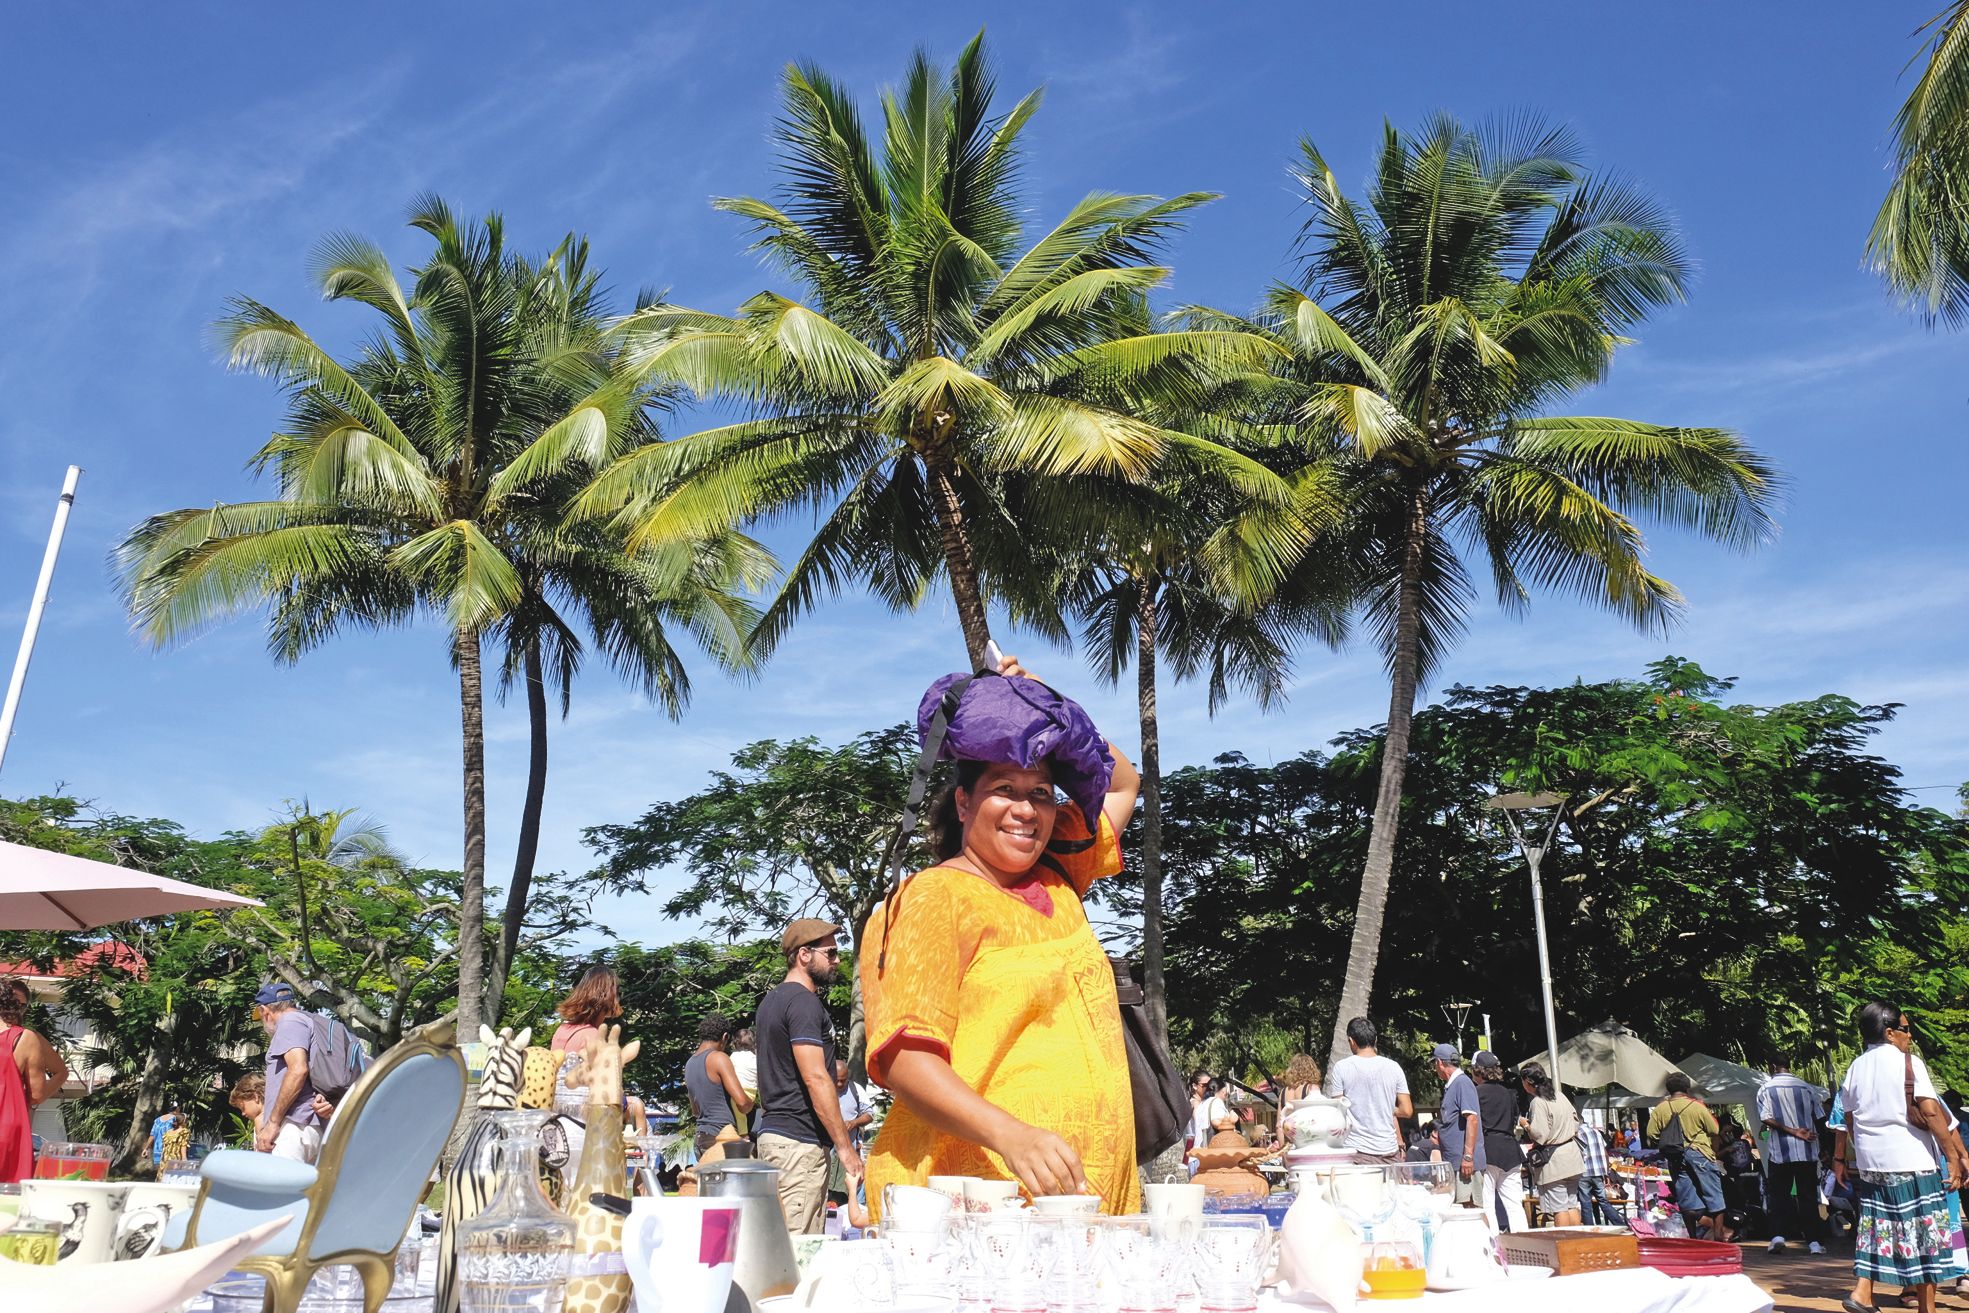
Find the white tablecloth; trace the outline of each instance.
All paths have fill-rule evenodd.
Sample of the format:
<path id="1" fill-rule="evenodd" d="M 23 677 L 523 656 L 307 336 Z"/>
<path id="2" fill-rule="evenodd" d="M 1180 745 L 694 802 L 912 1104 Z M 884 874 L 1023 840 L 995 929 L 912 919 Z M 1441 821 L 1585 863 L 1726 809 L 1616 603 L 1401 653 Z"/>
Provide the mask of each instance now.
<path id="1" fill-rule="evenodd" d="M 1417 1301 L 1362 1301 L 1358 1308 L 1392 1311 L 1403 1307 L 1425 1309 L 1432 1313 L 1523 1313 L 1527 1309 L 1577 1309 L 1600 1313 L 1766 1313 L 1774 1307 L 1771 1297 L 1744 1275 L 1675 1278 L 1647 1267 L 1533 1280 L 1509 1280 L 1472 1290 L 1451 1293 L 1427 1292 Z M 1260 1313 L 1286 1313 L 1299 1308 L 1326 1309 L 1330 1306 L 1312 1297 L 1284 1298 L 1268 1292 L 1260 1301 Z"/>

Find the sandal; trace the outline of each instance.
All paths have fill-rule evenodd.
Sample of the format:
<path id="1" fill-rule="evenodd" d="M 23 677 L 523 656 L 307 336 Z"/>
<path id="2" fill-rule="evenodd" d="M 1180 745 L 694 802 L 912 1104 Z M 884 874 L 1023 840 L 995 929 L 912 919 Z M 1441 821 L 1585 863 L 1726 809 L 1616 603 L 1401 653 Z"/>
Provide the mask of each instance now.
<path id="1" fill-rule="evenodd" d="M 1848 1296 L 1842 1300 L 1842 1309 L 1847 1313 L 1880 1313 L 1876 1306 L 1863 1304 Z"/>

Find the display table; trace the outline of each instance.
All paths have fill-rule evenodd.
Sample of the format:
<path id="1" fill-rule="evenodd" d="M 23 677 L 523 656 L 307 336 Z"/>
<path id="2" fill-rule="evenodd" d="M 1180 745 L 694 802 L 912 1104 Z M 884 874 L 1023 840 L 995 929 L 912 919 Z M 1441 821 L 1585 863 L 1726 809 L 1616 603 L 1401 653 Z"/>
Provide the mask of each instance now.
<path id="1" fill-rule="evenodd" d="M 1436 1313 L 1523 1313 L 1527 1309 L 1590 1309 L 1594 1313 L 1765 1313 L 1773 1308 L 1772 1298 L 1745 1275 L 1673 1278 L 1655 1269 L 1642 1267 L 1533 1280 L 1512 1279 L 1477 1289 L 1451 1293 L 1427 1292 L 1417 1301 L 1361 1301 L 1356 1310 L 1397 1310 L 1405 1307 Z M 1291 1298 L 1268 1292 L 1260 1298 L 1260 1313 L 1284 1313 L 1296 1309 L 1329 1309 L 1327 1304 L 1311 1297 Z"/>

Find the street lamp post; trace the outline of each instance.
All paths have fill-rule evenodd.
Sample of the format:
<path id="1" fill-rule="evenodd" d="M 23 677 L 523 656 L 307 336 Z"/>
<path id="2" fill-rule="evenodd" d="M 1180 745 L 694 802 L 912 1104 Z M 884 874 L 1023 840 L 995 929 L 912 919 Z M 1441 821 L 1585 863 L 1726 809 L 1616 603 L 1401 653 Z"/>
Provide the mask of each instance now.
<path id="1" fill-rule="evenodd" d="M 1555 1088 L 1563 1088 L 1559 1067 L 1559 1051 L 1552 985 L 1552 977 L 1543 904 L 1540 866 L 1554 839 L 1565 797 L 1555 793 L 1506 793 L 1487 799 L 1485 808 L 1500 811 L 1510 832 L 1527 862 L 1530 870 L 1536 939 L 1540 966 L 1543 1013 L 1552 1078 Z M 1552 816 L 1541 842 L 1528 842 L 1515 814 L 1521 811 L 1542 810 L 1552 808 Z"/>

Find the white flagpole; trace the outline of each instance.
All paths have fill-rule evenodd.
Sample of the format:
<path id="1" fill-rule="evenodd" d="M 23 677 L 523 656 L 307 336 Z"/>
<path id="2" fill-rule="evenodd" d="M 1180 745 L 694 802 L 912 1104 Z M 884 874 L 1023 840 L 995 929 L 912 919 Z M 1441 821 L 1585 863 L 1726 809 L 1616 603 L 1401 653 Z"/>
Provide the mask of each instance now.
<path id="1" fill-rule="evenodd" d="M 4 763 L 5 754 L 11 738 L 26 676 L 52 580 L 81 469 L 71 464 L 67 471 L 28 615 L 22 639 L 0 714 L 0 764 Z"/>

